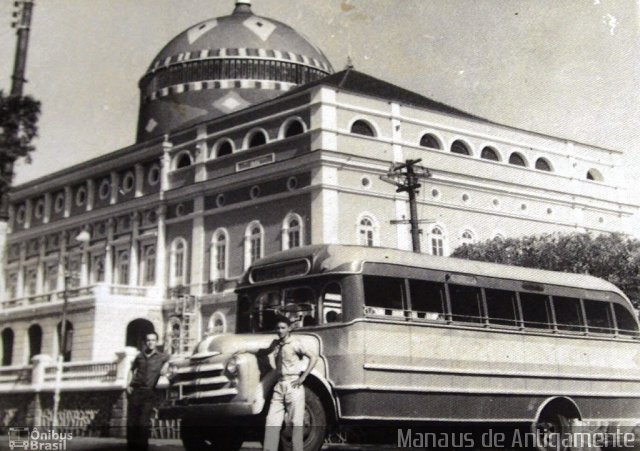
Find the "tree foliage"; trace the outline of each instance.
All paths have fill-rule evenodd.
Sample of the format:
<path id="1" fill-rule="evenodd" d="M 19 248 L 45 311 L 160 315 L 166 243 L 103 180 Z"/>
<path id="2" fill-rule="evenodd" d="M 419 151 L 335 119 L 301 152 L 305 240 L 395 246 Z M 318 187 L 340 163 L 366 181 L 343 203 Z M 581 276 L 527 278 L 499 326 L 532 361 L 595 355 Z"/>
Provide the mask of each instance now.
<path id="1" fill-rule="evenodd" d="M 568 234 L 548 234 L 505 239 L 499 237 L 482 243 L 466 244 L 457 248 L 453 253 L 454 257 L 566 272 L 589 274 L 607 280 L 622 289 L 632 300 L 636 307 L 640 307 L 640 241 L 620 233 L 593 235 L 589 233 L 572 233 Z"/>
<path id="2" fill-rule="evenodd" d="M 21 157 L 25 157 L 29 163 L 30 159 L 30 154 L 34 149 L 32 142 L 37 135 L 37 124 L 40 113 L 40 102 L 29 96 L 7 96 L 0 90 L 0 159 L 3 163 L 12 162 Z M 11 177 L 11 174 L 5 174 L 6 169 L 2 167 L 2 178 Z M 11 180 L 3 180 L 10 183 Z"/>

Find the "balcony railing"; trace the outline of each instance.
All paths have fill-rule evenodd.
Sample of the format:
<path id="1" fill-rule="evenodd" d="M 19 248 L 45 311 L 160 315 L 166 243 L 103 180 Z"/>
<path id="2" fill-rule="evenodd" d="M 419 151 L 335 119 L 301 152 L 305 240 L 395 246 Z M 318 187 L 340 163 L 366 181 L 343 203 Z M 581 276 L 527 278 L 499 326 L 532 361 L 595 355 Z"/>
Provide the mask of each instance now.
<path id="1" fill-rule="evenodd" d="M 99 294 L 139 297 L 157 297 L 156 287 L 119 285 L 99 283 L 95 285 L 67 289 L 67 300 L 74 300 L 75 298 L 95 296 Z M 5 310 L 28 307 L 35 307 L 63 301 L 64 295 L 64 291 L 58 291 L 6 300 L 3 300 L 0 304 L 0 309 Z"/>

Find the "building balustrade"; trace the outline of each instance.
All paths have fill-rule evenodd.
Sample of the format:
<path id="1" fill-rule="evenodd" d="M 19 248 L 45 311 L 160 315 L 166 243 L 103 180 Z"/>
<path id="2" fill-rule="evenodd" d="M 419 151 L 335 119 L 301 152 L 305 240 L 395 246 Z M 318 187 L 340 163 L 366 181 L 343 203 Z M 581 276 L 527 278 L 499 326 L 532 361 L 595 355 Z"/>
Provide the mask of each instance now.
<path id="1" fill-rule="evenodd" d="M 128 381 L 127 377 L 132 363 L 138 351 L 133 348 L 127 348 L 123 351 L 117 353 L 114 360 L 98 362 L 64 362 L 60 385 L 63 390 L 88 389 L 124 389 Z M 25 391 L 47 391 L 55 389 L 57 364 L 50 356 L 42 354 L 33 357 L 31 365 L 5 367 L 0 367 L 0 392 Z"/>
<path id="2" fill-rule="evenodd" d="M 75 298 L 95 296 L 99 294 L 103 294 L 123 296 L 142 297 L 155 296 L 157 291 L 156 287 L 119 285 L 99 283 L 98 284 L 68 289 L 66 293 L 68 299 L 71 300 Z M 5 300 L 0 303 L 0 310 L 7 310 L 17 308 L 31 307 L 45 305 L 64 301 L 64 291 L 57 291 L 14 299 Z"/>

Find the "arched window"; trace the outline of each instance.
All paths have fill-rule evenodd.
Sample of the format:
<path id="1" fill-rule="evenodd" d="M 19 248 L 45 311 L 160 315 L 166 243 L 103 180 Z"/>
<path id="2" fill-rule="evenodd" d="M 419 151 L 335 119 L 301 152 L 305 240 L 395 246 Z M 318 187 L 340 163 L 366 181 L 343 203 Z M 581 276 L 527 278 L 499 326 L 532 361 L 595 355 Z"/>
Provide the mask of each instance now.
<path id="1" fill-rule="evenodd" d="M 34 324 L 28 328 L 29 348 L 29 363 L 35 355 L 41 354 L 42 348 L 42 328 L 38 324 Z"/>
<path id="2" fill-rule="evenodd" d="M 249 224 L 245 231 L 244 250 L 245 256 L 244 262 L 245 270 L 255 261 L 262 257 L 264 252 L 264 230 L 259 221 L 254 221 Z"/>
<path id="3" fill-rule="evenodd" d="M 37 270 L 36 268 L 25 268 L 25 292 L 27 296 L 33 296 L 37 294 L 38 285 Z"/>
<path id="4" fill-rule="evenodd" d="M 441 256 L 445 255 L 445 236 L 442 228 L 438 226 L 434 226 L 431 230 L 430 235 L 430 246 L 432 255 Z"/>
<path id="5" fill-rule="evenodd" d="M 302 121 L 298 118 L 294 118 L 287 121 L 283 124 L 284 130 L 283 138 L 287 138 L 291 137 L 305 133 L 305 127 Z"/>
<path id="6" fill-rule="evenodd" d="M 62 322 L 59 322 L 57 326 L 57 337 L 58 349 L 62 351 L 63 361 L 67 362 L 71 361 L 72 352 L 73 344 L 73 339 L 74 331 L 73 324 L 68 320 L 66 321 L 65 334 L 66 338 L 63 344 L 62 335 Z M 64 346 L 64 349 L 61 348 Z"/>
<path id="7" fill-rule="evenodd" d="M 375 219 L 369 215 L 363 215 L 358 219 L 357 234 L 357 241 L 359 245 L 367 246 L 372 247 L 378 245 L 377 226 Z"/>
<path id="8" fill-rule="evenodd" d="M 116 267 L 116 283 L 122 285 L 129 285 L 129 275 L 130 259 L 130 255 L 128 250 L 121 250 L 117 252 Z"/>
<path id="9" fill-rule="evenodd" d="M 228 278 L 228 232 L 224 229 L 218 229 L 213 234 L 211 242 L 211 264 L 210 281 L 217 281 Z"/>
<path id="10" fill-rule="evenodd" d="M 422 136 L 420 140 L 420 146 L 425 147 L 437 149 L 441 149 L 441 145 L 439 141 L 436 137 L 435 135 L 428 133 Z"/>
<path id="11" fill-rule="evenodd" d="M 12 329 L 7 327 L 8 328 L 3 329 L 1 336 L 2 338 L 2 352 L 3 350 L 2 359 L 2 366 L 10 366 L 13 361 L 14 333 Z"/>
<path id="12" fill-rule="evenodd" d="M 481 158 L 493 161 L 498 161 L 500 160 L 498 154 L 496 150 L 488 146 L 482 149 L 481 154 Z"/>
<path id="13" fill-rule="evenodd" d="M 228 139 L 222 139 L 215 144 L 214 149 L 214 154 L 216 158 L 222 157 L 233 153 L 233 147 L 232 142 Z"/>
<path id="14" fill-rule="evenodd" d="M 216 311 L 211 316 L 209 320 L 208 325 L 207 332 L 214 335 L 218 334 L 222 334 L 227 332 L 227 324 L 225 316 L 223 313 Z"/>
<path id="15" fill-rule="evenodd" d="M 509 164 L 515 165 L 517 166 L 521 166 L 525 167 L 526 163 L 524 157 L 520 154 L 516 152 L 515 152 L 510 155 L 509 160 Z"/>
<path id="16" fill-rule="evenodd" d="M 475 241 L 475 238 L 473 232 L 469 230 L 464 230 L 461 235 L 460 241 L 460 245 L 471 244 Z"/>
<path id="17" fill-rule="evenodd" d="M 248 134 L 246 141 L 246 147 L 251 148 L 263 145 L 267 143 L 267 135 L 263 130 L 259 129 L 253 131 Z"/>
<path id="18" fill-rule="evenodd" d="M 174 287 L 184 285 L 186 284 L 187 262 L 187 243 L 185 239 L 181 237 L 178 237 L 173 240 L 171 247 L 170 268 L 170 285 Z"/>
<path id="19" fill-rule="evenodd" d="M 283 222 L 282 231 L 282 246 L 283 250 L 299 247 L 303 245 L 303 222 L 301 217 L 294 213 L 292 213 L 287 216 Z"/>
<path id="20" fill-rule="evenodd" d="M 185 151 L 181 153 L 176 157 L 176 161 L 175 168 L 178 169 L 184 168 L 192 165 L 193 161 L 191 156 L 189 152 Z"/>
<path id="21" fill-rule="evenodd" d="M 105 254 L 99 254 L 97 255 L 92 255 L 91 260 L 91 283 L 99 283 L 105 281 Z"/>
<path id="22" fill-rule="evenodd" d="M 156 246 L 152 244 L 144 247 L 143 254 L 143 266 L 142 270 L 143 280 L 143 285 L 147 286 L 155 284 L 155 277 L 156 255 Z"/>
<path id="23" fill-rule="evenodd" d="M 543 158 L 538 158 L 535 163 L 535 168 L 542 171 L 546 171 L 551 172 L 552 170 L 551 166 L 548 160 L 547 160 Z"/>
<path id="24" fill-rule="evenodd" d="M 452 143 L 450 150 L 453 153 L 464 155 L 471 155 L 470 149 L 469 148 L 464 142 L 460 140 L 457 140 Z"/>
<path id="25" fill-rule="evenodd" d="M 593 168 L 588 171 L 586 176 L 587 180 L 602 182 L 603 181 L 603 177 L 601 173 L 596 169 L 593 169 Z"/>
<path id="26" fill-rule="evenodd" d="M 6 288 L 6 294 L 9 299 L 16 299 L 18 292 L 18 275 L 15 271 L 7 275 Z"/>
<path id="27" fill-rule="evenodd" d="M 375 131 L 372 125 L 367 122 L 363 120 L 356 120 L 351 126 L 350 133 L 355 134 L 366 136 L 374 137 L 376 136 Z"/>

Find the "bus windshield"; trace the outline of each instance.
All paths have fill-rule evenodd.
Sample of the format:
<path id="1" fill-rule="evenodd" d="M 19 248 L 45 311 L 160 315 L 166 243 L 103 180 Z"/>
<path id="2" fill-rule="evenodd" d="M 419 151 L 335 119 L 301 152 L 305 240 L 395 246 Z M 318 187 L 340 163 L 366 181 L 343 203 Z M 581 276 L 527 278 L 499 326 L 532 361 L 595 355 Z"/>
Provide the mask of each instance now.
<path id="1" fill-rule="evenodd" d="M 240 294 L 239 299 L 238 322 L 238 332 L 270 332 L 274 330 L 276 317 L 282 315 L 290 319 L 294 328 L 305 327 L 340 321 L 342 310 L 342 290 L 340 281 L 335 279 L 320 278 L 294 281 L 284 284 L 274 284 L 246 291 Z"/>

